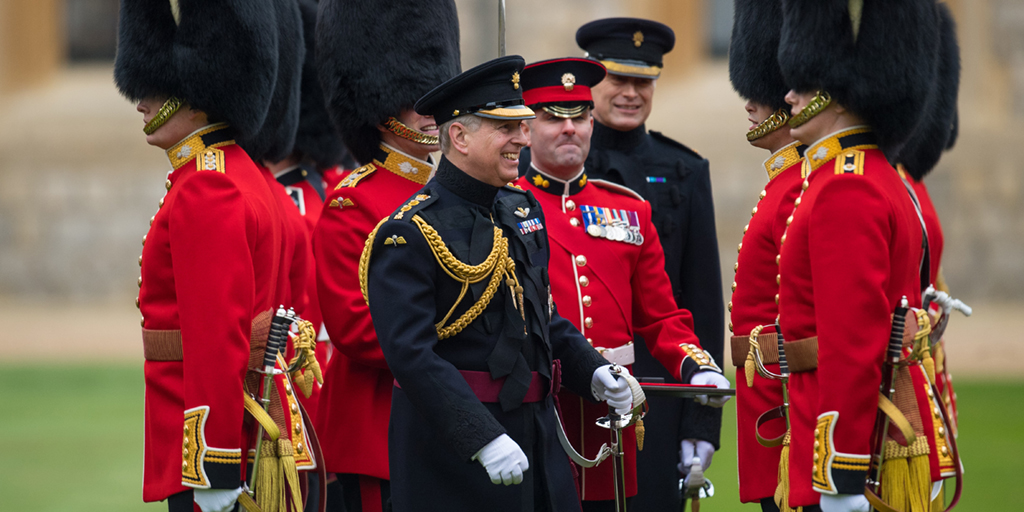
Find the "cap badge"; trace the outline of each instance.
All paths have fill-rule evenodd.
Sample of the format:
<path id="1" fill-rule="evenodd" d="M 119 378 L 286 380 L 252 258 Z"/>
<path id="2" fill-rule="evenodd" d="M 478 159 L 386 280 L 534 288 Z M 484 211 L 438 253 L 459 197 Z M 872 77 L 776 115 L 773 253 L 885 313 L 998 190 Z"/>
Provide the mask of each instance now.
<path id="1" fill-rule="evenodd" d="M 561 82 L 567 92 L 573 90 L 576 80 L 575 76 L 571 73 L 564 73 L 561 78 Z"/>
<path id="2" fill-rule="evenodd" d="M 634 46 L 638 48 L 641 47 L 641 46 L 644 41 L 644 36 L 642 32 L 643 31 L 636 31 L 633 35 L 633 40 Z"/>
<path id="3" fill-rule="evenodd" d="M 520 76 L 518 72 L 514 72 L 511 79 L 514 89 L 518 90 L 519 88 Z"/>

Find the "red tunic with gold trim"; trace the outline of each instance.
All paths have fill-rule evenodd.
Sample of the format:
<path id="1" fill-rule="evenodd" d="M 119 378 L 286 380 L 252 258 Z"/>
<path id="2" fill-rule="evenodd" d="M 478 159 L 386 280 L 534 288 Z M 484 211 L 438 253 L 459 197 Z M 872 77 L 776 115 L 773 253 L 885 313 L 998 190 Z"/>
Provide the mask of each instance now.
<path id="1" fill-rule="evenodd" d="M 736 381 L 737 395 L 737 446 L 740 502 L 754 502 L 774 496 L 778 481 L 778 470 L 781 446 L 767 448 L 758 443 L 756 422 L 763 413 L 782 405 L 784 401 L 781 382 L 767 379 L 755 373 L 753 386 L 748 386 L 743 371 L 746 351 L 750 348 L 749 335 L 757 326 L 766 326 L 761 334 L 773 334 L 778 311 L 775 295 L 778 291 L 778 267 L 775 260 L 781 248 L 781 238 L 786 229 L 786 221 L 793 210 L 793 202 L 800 193 L 802 153 L 806 146 L 794 142 L 771 155 L 763 164 L 770 178 L 752 212 L 752 219 L 745 228 L 736 264 L 732 298 L 728 306 L 731 316 L 730 328 L 733 332 L 733 364 L 738 368 Z M 765 424 L 760 430 L 762 436 L 769 439 L 784 435 L 786 431 L 786 420 L 780 419 Z M 777 374 L 780 368 L 775 357 L 775 363 L 765 364 L 769 371 Z M 772 354 L 777 353 L 775 346 L 761 348 Z"/>
<path id="2" fill-rule="evenodd" d="M 358 264 L 367 237 L 382 219 L 389 215 L 426 183 L 432 172 L 431 164 L 411 157 L 382 144 L 373 163 L 354 170 L 328 194 L 313 239 L 320 304 L 328 334 L 335 350 L 327 367 L 316 421 L 328 471 L 366 475 L 388 480 L 388 427 L 394 378 L 387 366 L 379 345 L 367 305 L 360 289 Z"/>
<path id="3" fill-rule="evenodd" d="M 567 182 L 542 174 L 532 165 L 527 174 L 514 183 L 533 193 L 542 206 L 547 220 L 547 226 L 525 225 L 519 229 L 546 229 L 550 244 L 549 269 L 553 299 L 562 315 L 573 323 L 607 359 L 625 365 L 633 364 L 632 345 L 635 333 L 643 336 L 651 353 L 676 378 L 686 383 L 697 370 L 717 369 L 712 358 L 700 348 L 689 311 L 678 308 L 673 299 L 670 282 L 664 270 L 664 253 L 652 222 L 650 205 L 634 192 L 622 186 L 597 180 L 588 181 L 585 174 Z M 608 413 L 607 405 L 593 403 L 564 390 L 559 396 L 567 438 L 585 456 L 594 458 L 603 443 L 611 443 L 610 430 L 597 427 L 595 421 Z M 582 468 L 579 480 L 581 500 L 614 500 L 611 464 L 605 463 L 593 468 Z M 636 443 L 625 442 L 626 496 L 636 495 Z M 635 439 L 634 427 L 623 431 L 624 440 Z"/>
<path id="4" fill-rule="evenodd" d="M 165 184 L 168 190 L 143 242 L 139 297 L 146 359 L 145 450 L 143 497 L 146 502 L 163 500 L 190 487 L 236 489 L 245 477 L 241 455 L 251 447 L 255 428 L 243 410 L 243 393 L 259 391 L 245 389 L 244 378 L 253 361 L 262 361 L 262 348 L 251 346 L 251 339 L 265 343 L 280 265 L 281 234 L 274 211 L 276 201 L 256 165 L 234 141 L 225 123 L 200 129 L 167 151 L 173 167 Z M 280 380 L 273 401 L 286 404 L 278 422 L 294 443 L 299 469 L 312 468 L 301 418 L 286 391 L 287 383 Z"/>
<path id="5" fill-rule="evenodd" d="M 817 504 L 818 493 L 862 494 L 868 467 L 882 365 L 892 325 L 891 315 L 905 295 L 912 307 L 920 307 L 921 228 L 912 202 L 897 172 L 887 162 L 869 128 L 855 127 L 832 134 L 806 149 L 804 191 L 794 205 L 793 220 L 785 234 L 780 259 L 780 321 L 786 341 L 786 352 L 792 366 L 796 349 L 790 346 L 816 336 L 817 342 L 816 370 L 798 371 L 794 366 L 789 386 L 792 436 L 790 461 L 791 507 Z M 915 376 L 911 393 L 916 394 L 924 384 Z M 931 431 L 931 422 L 915 425 Z"/>

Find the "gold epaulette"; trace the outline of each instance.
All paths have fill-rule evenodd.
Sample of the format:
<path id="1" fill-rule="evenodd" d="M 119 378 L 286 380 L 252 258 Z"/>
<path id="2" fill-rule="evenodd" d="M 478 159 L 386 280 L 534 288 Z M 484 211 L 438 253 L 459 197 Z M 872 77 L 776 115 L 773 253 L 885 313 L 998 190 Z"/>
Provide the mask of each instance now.
<path id="1" fill-rule="evenodd" d="M 335 190 L 348 187 L 354 187 L 362 180 L 376 171 L 377 167 L 371 163 L 358 168 L 354 170 L 341 181 L 335 188 Z"/>
<path id="2" fill-rule="evenodd" d="M 854 149 L 849 149 L 841 152 L 835 159 L 835 174 L 838 175 L 846 174 L 863 175 L 864 171 L 865 152 Z"/>

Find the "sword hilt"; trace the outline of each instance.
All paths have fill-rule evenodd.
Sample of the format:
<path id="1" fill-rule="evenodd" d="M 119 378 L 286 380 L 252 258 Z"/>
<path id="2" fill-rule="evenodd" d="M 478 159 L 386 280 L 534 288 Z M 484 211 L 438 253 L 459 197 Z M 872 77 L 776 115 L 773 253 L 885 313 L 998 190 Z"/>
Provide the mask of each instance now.
<path id="1" fill-rule="evenodd" d="M 893 320 L 893 324 L 888 345 L 887 353 L 886 357 L 889 362 L 898 362 L 902 354 L 903 339 L 905 331 L 905 319 L 909 306 L 906 296 L 901 299 L 901 303 L 895 310 Z"/>
<path id="2" fill-rule="evenodd" d="M 790 372 L 788 366 L 788 362 L 785 354 L 784 345 L 784 339 L 779 322 L 777 320 L 775 327 L 777 338 L 777 349 L 781 376 L 785 379 L 789 378 Z"/>
<path id="3" fill-rule="evenodd" d="M 289 308 L 286 312 L 283 305 L 278 309 L 272 321 L 264 357 L 264 369 L 272 369 L 275 365 L 278 353 L 285 345 L 288 333 L 291 323 L 295 321 L 295 315 L 294 310 Z"/>

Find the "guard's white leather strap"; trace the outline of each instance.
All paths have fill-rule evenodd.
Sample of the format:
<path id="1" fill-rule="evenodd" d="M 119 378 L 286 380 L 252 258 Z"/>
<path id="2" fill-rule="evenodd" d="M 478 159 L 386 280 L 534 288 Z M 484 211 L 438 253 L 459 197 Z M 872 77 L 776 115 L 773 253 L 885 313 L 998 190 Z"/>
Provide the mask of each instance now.
<path id="1" fill-rule="evenodd" d="M 632 365 L 635 361 L 635 355 L 633 343 L 631 342 L 615 348 L 599 348 L 599 353 L 608 361 L 613 364 L 624 365 L 622 366 Z"/>

